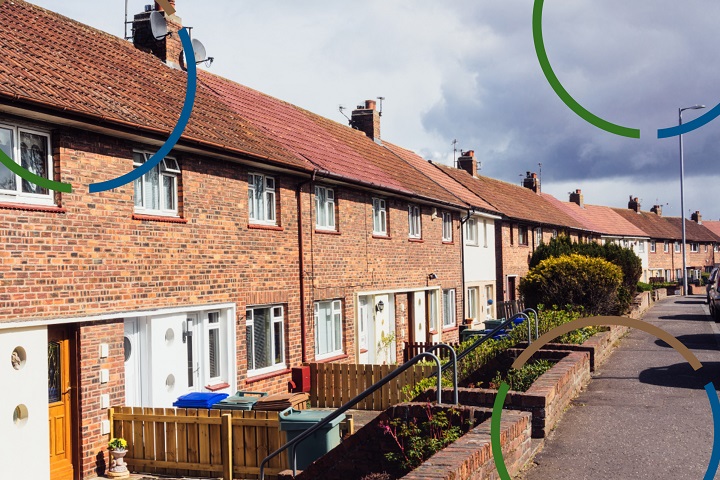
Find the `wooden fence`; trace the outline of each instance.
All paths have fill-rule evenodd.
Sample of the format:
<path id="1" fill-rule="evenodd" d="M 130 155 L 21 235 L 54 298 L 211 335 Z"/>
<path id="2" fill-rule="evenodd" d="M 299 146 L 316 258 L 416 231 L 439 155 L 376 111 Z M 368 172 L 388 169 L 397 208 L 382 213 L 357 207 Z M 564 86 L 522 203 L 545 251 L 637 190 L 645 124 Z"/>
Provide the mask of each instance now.
<path id="1" fill-rule="evenodd" d="M 521 298 L 513 301 L 497 302 L 496 307 L 496 315 L 498 319 L 502 318 L 509 319 L 518 313 L 522 312 L 524 309 L 524 302 Z"/>
<path id="2" fill-rule="evenodd" d="M 369 365 L 330 363 L 310 363 L 311 386 L 310 399 L 311 407 L 327 407 L 338 408 L 397 368 L 395 365 Z M 431 375 L 436 366 L 421 366 L 415 365 L 404 372 L 380 389 L 360 402 L 353 408 L 361 410 L 382 410 L 406 400 L 401 391 L 406 385 L 413 385 L 420 380 Z"/>
<path id="3" fill-rule="evenodd" d="M 432 347 L 439 344 L 437 342 L 404 342 L 403 353 L 403 362 L 406 362 L 420 353 L 428 351 Z M 432 353 L 438 356 L 443 361 L 449 360 L 451 355 L 448 349 L 444 348 L 437 348 Z M 461 343 L 452 343 L 447 344 L 457 350 L 460 344 Z"/>
<path id="4" fill-rule="evenodd" d="M 111 437 L 124 437 L 128 443 L 128 452 L 125 459 L 132 471 L 171 475 L 214 476 L 229 480 L 233 478 L 258 478 L 260 461 L 286 443 L 286 433 L 279 430 L 278 412 L 201 409 L 176 409 L 119 407 L 110 410 Z M 283 453 L 270 461 L 265 470 L 267 476 L 274 478 L 279 472 L 288 468 L 287 454 Z"/>

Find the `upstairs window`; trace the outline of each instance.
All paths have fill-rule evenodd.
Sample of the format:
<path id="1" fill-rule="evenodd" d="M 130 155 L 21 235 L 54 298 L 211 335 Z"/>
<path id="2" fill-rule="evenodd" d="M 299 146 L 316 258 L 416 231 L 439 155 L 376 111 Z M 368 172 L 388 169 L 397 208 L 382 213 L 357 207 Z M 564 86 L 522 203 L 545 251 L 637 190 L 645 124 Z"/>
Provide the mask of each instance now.
<path id="1" fill-rule="evenodd" d="M 487 219 L 483 219 L 483 247 L 487 248 L 488 246 L 488 224 Z"/>
<path id="2" fill-rule="evenodd" d="M 645 245 L 644 241 L 641 240 L 637 242 L 638 248 L 638 252 L 640 253 L 644 253 L 645 251 Z"/>
<path id="3" fill-rule="evenodd" d="M 558 237 L 558 231 L 557 229 L 553 229 L 552 232 L 552 238 L 555 239 Z"/>
<path id="4" fill-rule="evenodd" d="M 669 251 L 669 242 L 667 241 L 664 242 L 664 248 L 663 246 L 664 253 L 668 253 Z"/>
<path id="5" fill-rule="evenodd" d="M 373 198 L 373 234 L 378 235 L 385 236 L 388 234 L 387 225 L 387 221 L 386 200 L 378 198 Z"/>
<path id="6" fill-rule="evenodd" d="M 32 173 L 46 179 L 53 180 L 53 164 L 50 152 L 50 138 L 48 134 L 16 127 L 1 125 L 0 130 L 0 149 L 13 161 Z M 53 195 L 51 191 L 19 177 L 0 163 L 0 200 L 7 201 L 46 205 L 53 205 Z"/>
<path id="7" fill-rule="evenodd" d="M 477 219 L 471 217 L 467 220 L 465 224 L 466 228 L 466 245 L 478 245 Z"/>
<path id="8" fill-rule="evenodd" d="M 248 180 L 249 221 L 253 223 L 276 225 L 276 186 L 275 179 L 266 175 L 250 173 Z"/>
<path id="9" fill-rule="evenodd" d="M 528 228 L 529 227 L 520 225 L 518 228 L 518 244 L 527 246 L 528 244 Z"/>
<path id="10" fill-rule="evenodd" d="M 694 253 L 700 252 L 699 251 L 699 244 L 697 243 L 691 243 L 690 246 L 690 251 Z"/>
<path id="11" fill-rule="evenodd" d="M 135 211 L 139 213 L 150 213 L 155 215 L 176 216 L 178 212 L 178 178 L 181 172 L 177 160 L 167 156 L 147 173 L 134 181 Z M 134 168 L 140 167 L 149 160 L 153 154 L 148 152 L 141 152 L 135 151 L 133 155 Z"/>
<path id="12" fill-rule="evenodd" d="M 678 241 L 674 242 L 674 251 L 675 253 L 679 253 L 681 251 L 681 247 L 680 242 L 676 242 Z"/>
<path id="13" fill-rule="evenodd" d="M 420 239 L 421 237 L 421 210 L 419 206 L 410 205 L 408 208 L 409 216 L 409 238 Z"/>
<path id="14" fill-rule="evenodd" d="M 442 240 L 445 242 L 452 242 L 453 238 L 452 237 L 452 217 L 451 213 L 447 212 L 442 212 L 442 228 L 443 226 L 442 235 Z"/>
<path id="15" fill-rule="evenodd" d="M 655 253 L 656 251 L 656 242 L 655 240 L 651 240 L 650 243 L 650 251 L 651 253 Z"/>
<path id="16" fill-rule="evenodd" d="M 540 245 L 543 241 L 542 228 L 540 227 L 536 227 L 535 230 L 535 245 Z"/>
<path id="17" fill-rule="evenodd" d="M 316 218 L 316 228 L 324 230 L 335 230 L 336 226 L 335 219 L 335 193 L 333 189 L 316 185 L 315 190 Z"/>

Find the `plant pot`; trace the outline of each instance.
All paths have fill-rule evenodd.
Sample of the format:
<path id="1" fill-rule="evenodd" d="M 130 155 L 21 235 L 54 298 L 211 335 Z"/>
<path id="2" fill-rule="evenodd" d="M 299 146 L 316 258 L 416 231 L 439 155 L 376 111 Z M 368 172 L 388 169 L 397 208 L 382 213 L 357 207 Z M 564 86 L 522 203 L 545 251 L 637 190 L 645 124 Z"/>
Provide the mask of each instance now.
<path id="1" fill-rule="evenodd" d="M 124 461 L 124 458 L 127 453 L 127 449 L 111 449 L 109 452 L 111 458 L 109 471 L 106 473 L 106 477 L 111 478 L 129 478 L 130 474 Z"/>

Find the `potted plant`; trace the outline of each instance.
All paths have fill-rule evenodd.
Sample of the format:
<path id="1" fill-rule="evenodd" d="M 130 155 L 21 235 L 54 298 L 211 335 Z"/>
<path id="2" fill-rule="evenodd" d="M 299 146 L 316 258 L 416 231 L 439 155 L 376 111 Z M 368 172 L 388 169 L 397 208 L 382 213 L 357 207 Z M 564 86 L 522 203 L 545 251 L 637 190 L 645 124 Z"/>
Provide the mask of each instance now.
<path id="1" fill-rule="evenodd" d="M 130 473 L 129 472 L 123 458 L 127 452 L 127 441 L 121 437 L 117 437 L 110 440 L 108 444 L 108 449 L 111 457 L 110 468 L 107 474 L 107 477 L 112 478 L 129 478 Z"/>

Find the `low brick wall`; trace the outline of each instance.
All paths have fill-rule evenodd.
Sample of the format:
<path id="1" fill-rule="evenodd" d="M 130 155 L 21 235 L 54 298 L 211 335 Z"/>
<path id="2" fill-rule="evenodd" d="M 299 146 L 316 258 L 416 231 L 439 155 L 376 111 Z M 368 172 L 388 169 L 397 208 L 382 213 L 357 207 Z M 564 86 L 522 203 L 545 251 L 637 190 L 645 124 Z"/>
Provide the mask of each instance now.
<path id="1" fill-rule="evenodd" d="M 667 297 L 667 289 L 665 288 L 658 288 L 660 289 L 655 289 L 652 291 L 653 295 L 653 301 L 656 301 L 655 302 Z"/>
<path id="2" fill-rule="evenodd" d="M 379 424 L 394 418 L 420 417 L 427 403 L 402 403 L 386 410 L 375 419 L 346 439 L 337 447 L 322 457 L 296 476 L 296 480 L 322 479 L 327 480 L 359 480 L 371 472 L 386 472 L 393 474 L 391 465 L 384 458 L 384 453 L 396 448 L 390 435 L 384 434 Z M 492 409 L 481 407 L 461 405 L 455 408 L 467 413 L 477 424 L 458 440 L 433 456 L 403 479 L 478 479 L 497 478 L 491 451 L 490 429 Z M 528 412 L 508 411 L 503 413 L 501 428 L 501 440 L 505 460 L 511 475 L 516 474 L 530 458 L 531 452 L 530 436 L 531 430 L 531 416 Z M 291 472 L 285 472 L 279 476 L 279 480 L 292 479 Z M 432 405 L 433 412 L 453 405 Z"/>
<path id="3" fill-rule="evenodd" d="M 499 478 L 491 450 L 491 420 L 488 419 L 455 442 L 433 456 L 419 467 L 403 477 L 403 480 L 482 480 Z M 500 435 L 504 461 L 510 475 L 515 476 L 531 458 L 532 453 L 531 442 L 531 415 L 526 412 L 509 410 L 503 412 Z"/>
<path id="4" fill-rule="evenodd" d="M 510 391 L 506 397 L 505 408 L 530 412 L 532 416 L 532 438 L 543 438 L 548 434 L 572 400 L 578 395 L 581 389 L 590 379 L 590 353 L 586 351 L 559 351 L 541 350 L 534 358 L 562 358 L 551 369 L 537 379 L 527 392 L 520 392 Z M 462 405 L 483 406 L 492 408 L 498 390 L 474 388 L 459 388 L 459 401 Z M 452 389 L 443 389 L 442 397 L 444 402 L 451 401 L 453 393 Z M 436 389 L 429 389 L 421 398 L 434 398 Z"/>

